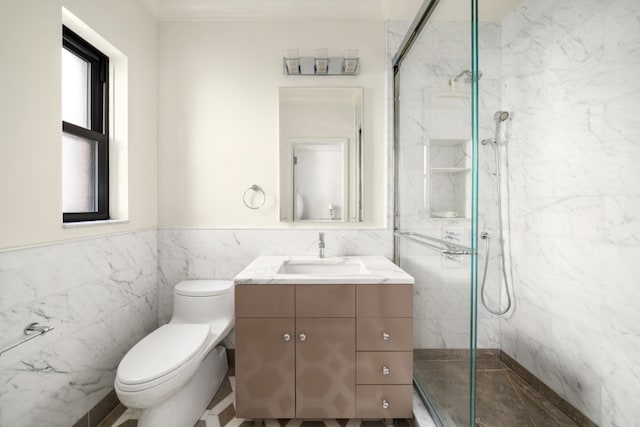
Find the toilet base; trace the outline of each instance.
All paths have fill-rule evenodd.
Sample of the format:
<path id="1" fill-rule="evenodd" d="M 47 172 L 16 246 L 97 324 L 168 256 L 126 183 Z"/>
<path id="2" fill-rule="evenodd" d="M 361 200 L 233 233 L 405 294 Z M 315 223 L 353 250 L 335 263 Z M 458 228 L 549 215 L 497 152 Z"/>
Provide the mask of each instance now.
<path id="1" fill-rule="evenodd" d="M 138 427 L 193 427 L 219 388 L 228 370 L 228 366 L 225 347 L 217 346 L 204 358 L 195 374 L 189 382 L 176 393 L 163 402 L 151 408 L 142 410 L 138 423 Z"/>

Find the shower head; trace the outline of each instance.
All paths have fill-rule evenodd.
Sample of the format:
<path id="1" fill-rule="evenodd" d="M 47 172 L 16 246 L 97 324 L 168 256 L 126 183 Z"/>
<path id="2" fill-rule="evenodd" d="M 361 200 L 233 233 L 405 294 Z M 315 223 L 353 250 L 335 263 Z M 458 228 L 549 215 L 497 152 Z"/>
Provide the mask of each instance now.
<path id="1" fill-rule="evenodd" d="M 497 111 L 494 115 L 494 120 L 497 121 L 502 122 L 508 119 L 509 117 L 509 112 L 505 111 Z"/>
<path id="2" fill-rule="evenodd" d="M 469 70 L 464 70 L 455 76 L 450 79 L 450 84 L 454 84 L 462 77 L 464 77 L 464 82 L 467 83 L 471 83 L 473 78 L 472 72 Z M 481 71 L 478 71 L 478 79 L 481 79 L 483 74 Z"/>

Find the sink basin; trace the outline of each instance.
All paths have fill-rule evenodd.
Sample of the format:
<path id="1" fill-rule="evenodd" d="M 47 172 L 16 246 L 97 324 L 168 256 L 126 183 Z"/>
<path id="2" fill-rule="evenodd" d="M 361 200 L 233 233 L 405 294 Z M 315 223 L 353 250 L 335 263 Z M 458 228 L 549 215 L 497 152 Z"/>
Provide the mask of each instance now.
<path id="1" fill-rule="evenodd" d="M 322 276 L 351 275 L 365 275 L 371 273 L 360 260 L 348 260 L 340 258 L 330 258 L 328 259 L 306 260 L 287 260 L 283 261 L 276 273 L 279 274 L 298 274 Z"/>

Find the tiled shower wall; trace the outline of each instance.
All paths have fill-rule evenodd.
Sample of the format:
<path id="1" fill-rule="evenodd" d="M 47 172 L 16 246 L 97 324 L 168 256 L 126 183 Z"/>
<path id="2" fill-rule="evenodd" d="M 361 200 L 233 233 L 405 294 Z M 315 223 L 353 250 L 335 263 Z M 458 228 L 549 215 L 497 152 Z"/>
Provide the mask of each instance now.
<path id="1" fill-rule="evenodd" d="M 464 76 L 458 80 L 455 93 L 449 85 L 450 79 L 471 67 L 470 24 L 463 22 L 430 22 L 425 28 L 402 65 L 400 73 L 400 132 L 399 167 L 400 221 L 401 229 L 415 231 L 440 239 L 457 236 L 460 244 L 470 246 L 470 219 L 445 220 L 430 218 L 430 211 L 438 211 L 434 204 L 436 199 L 451 196 L 451 186 L 431 185 L 428 168 L 437 150 L 429 148 L 433 139 L 471 140 L 471 115 L 470 84 L 464 82 Z M 400 240 L 401 266 L 416 279 L 414 302 L 414 344 L 417 348 L 468 349 L 470 336 L 470 257 L 460 256 L 450 258 L 406 240 Z M 492 23 L 483 23 L 480 27 L 480 45 L 483 52 L 480 104 L 479 116 L 490 118 L 500 105 L 500 25 Z M 480 154 L 480 181 L 483 187 L 479 194 L 481 210 L 479 218 L 480 230 L 489 232 L 493 237 L 497 236 L 497 202 L 494 171 L 494 159 L 491 147 L 486 146 Z M 479 306 L 478 319 L 478 348 L 497 348 L 500 344 L 500 320 Z M 487 283 L 487 298 L 495 311 L 500 303 L 499 248 L 494 246 L 490 258 Z M 388 22 L 388 55 L 390 62 L 407 30 L 409 22 Z M 492 138 L 494 131 L 493 123 L 481 120 L 480 138 Z M 459 195 L 464 204 L 470 198 L 470 173 L 447 176 L 468 180 L 468 190 Z M 471 153 L 469 144 L 466 154 L 469 167 Z M 481 253 L 481 265 L 485 256 Z M 452 96 L 463 94 L 469 97 Z"/>
<path id="2" fill-rule="evenodd" d="M 53 427 L 67 427 L 73 424 L 112 390 L 115 371 L 120 360 L 133 345 L 157 326 L 157 233 L 156 229 L 131 233 L 0 252 L 0 347 L 22 337 L 22 330 L 28 323 L 35 322 L 56 328 L 44 336 L 38 337 L 0 356 L 0 425 L 16 427 L 48 426 Z"/>
<path id="3" fill-rule="evenodd" d="M 502 22 L 502 107 L 513 114 L 508 135 L 515 293 L 517 297 L 515 313 L 502 322 L 501 345 L 505 351 L 601 426 L 636 426 L 640 416 L 637 395 L 640 385 L 640 215 L 640 108 L 640 3 L 636 0 L 526 0 Z"/>

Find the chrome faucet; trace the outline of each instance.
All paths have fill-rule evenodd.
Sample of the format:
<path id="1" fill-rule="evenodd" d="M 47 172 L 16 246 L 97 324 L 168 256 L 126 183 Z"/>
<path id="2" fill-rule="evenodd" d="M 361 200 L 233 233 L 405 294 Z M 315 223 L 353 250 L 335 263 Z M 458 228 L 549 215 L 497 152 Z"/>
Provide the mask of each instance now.
<path id="1" fill-rule="evenodd" d="M 324 251 L 325 249 L 324 232 L 319 232 L 319 242 L 318 246 L 319 250 L 319 256 L 320 258 L 324 258 L 325 254 Z"/>

